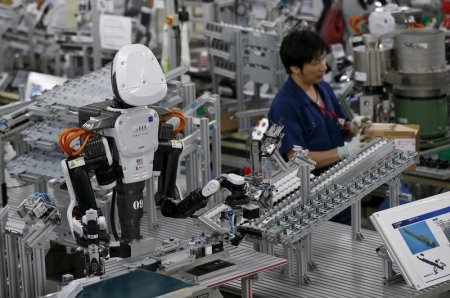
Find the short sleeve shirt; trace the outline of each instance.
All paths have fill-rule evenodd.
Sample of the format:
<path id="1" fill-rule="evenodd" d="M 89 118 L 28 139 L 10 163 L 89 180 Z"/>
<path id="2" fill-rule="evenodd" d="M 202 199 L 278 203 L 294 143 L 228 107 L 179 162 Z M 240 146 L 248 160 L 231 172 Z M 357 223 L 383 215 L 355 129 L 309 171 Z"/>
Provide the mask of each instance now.
<path id="1" fill-rule="evenodd" d="M 344 134 L 343 127 L 338 123 L 338 118 L 348 120 L 348 117 L 344 114 L 340 105 L 332 89 L 328 83 L 322 81 L 315 85 L 316 90 L 318 91 L 325 105 L 325 109 L 330 112 L 325 113 L 315 104 L 311 100 L 307 94 L 299 87 L 291 77 L 289 77 L 277 94 L 271 105 L 268 116 L 269 120 L 274 123 L 280 123 L 285 126 L 283 130 L 284 134 L 281 145 L 280 150 L 281 155 L 286 159 L 289 151 L 296 145 L 300 146 L 311 151 L 325 151 L 344 145 Z M 336 115 L 333 118 L 332 114 Z"/>

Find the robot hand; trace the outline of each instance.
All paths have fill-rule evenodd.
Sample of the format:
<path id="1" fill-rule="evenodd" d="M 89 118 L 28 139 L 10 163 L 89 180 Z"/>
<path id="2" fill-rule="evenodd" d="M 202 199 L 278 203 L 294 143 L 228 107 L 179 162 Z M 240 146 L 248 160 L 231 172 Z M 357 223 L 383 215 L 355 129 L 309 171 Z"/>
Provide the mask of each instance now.
<path id="1" fill-rule="evenodd" d="M 277 190 L 275 186 L 268 181 L 263 181 L 262 183 L 255 185 L 253 185 L 250 189 L 249 194 L 252 199 L 252 200 L 256 201 L 263 207 L 267 208 L 271 207 L 273 203 L 272 201 L 273 195 Z"/>
<path id="2" fill-rule="evenodd" d="M 257 125 L 252 132 L 252 139 L 261 142 L 261 155 L 264 157 L 268 157 L 273 155 L 282 139 L 284 135 L 282 132 L 284 126 L 280 124 L 273 124 L 269 126 L 269 122 L 267 118 L 264 118 L 260 120 L 258 127 Z"/>
<path id="3" fill-rule="evenodd" d="M 241 206 L 250 203 L 251 199 L 247 194 L 249 187 L 248 183 L 245 181 L 244 177 L 239 175 L 233 174 L 224 174 L 218 178 L 215 184 L 220 186 L 220 188 L 225 188 L 231 192 L 231 194 L 225 198 L 224 204 L 225 204 L 231 207 Z"/>
<path id="4" fill-rule="evenodd" d="M 85 263 L 85 276 L 99 276 L 105 273 L 105 260 L 109 254 L 106 245 L 109 241 L 109 235 L 106 231 L 106 224 L 104 216 L 98 216 L 97 210 L 89 209 L 83 216 L 81 220 L 73 218 L 74 233 L 77 239 L 77 243 L 83 247 L 81 250 L 83 252 Z"/>

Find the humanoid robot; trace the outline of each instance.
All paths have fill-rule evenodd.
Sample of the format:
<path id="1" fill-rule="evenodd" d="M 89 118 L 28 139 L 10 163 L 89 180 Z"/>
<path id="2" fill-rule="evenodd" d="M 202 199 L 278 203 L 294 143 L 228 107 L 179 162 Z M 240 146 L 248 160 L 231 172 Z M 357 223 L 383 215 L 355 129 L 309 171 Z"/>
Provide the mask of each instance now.
<path id="1" fill-rule="evenodd" d="M 78 245 L 85 247 L 86 275 L 104 275 L 104 259 L 109 253 L 109 235 L 106 230 L 106 222 L 97 205 L 91 183 L 91 172 L 95 174 L 99 188 L 113 191 L 112 206 L 117 205 L 121 231 L 120 248 L 111 250 L 111 254 L 126 258 L 131 255 L 131 244 L 141 239 L 140 228 L 140 221 L 143 215 L 143 190 L 147 179 L 159 171 L 158 191 L 157 195 L 162 213 L 166 217 L 183 218 L 191 216 L 200 209 L 206 206 L 208 198 L 223 187 L 228 189 L 241 200 L 245 197 L 246 183 L 242 177 L 233 174 L 225 175 L 211 181 L 202 189 L 195 190 L 182 200 L 176 198 L 175 192 L 178 161 L 183 148 L 182 142 L 176 139 L 175 135 L 183 129 L 184 117 L 180 112 L 159 107 L 153 105 L 163 99 L 167 91 L 166 79 L 157 60 L 151 51 L 143 45 L 135 44 L 123 47 L 116 55 L 113 61 L 111 74 L 114 99 L 85 106 L 79 109 L 79 128 L 71 128 L 62 132 L 59 139 L 60 147 L 70 156 L 62 161 L 63 171 L 71 201 L 67 214 L 69 225 Z M 112 207 L 110 218 L 114 237 L 119 241 L 114 222 L 114 208 Z M 180 124 L 175 128 L 165 121 L 173 117 L 179 118 Z M 70 143 L 79 138 L 81 143 L 78 149 L 72 148 Z"/>

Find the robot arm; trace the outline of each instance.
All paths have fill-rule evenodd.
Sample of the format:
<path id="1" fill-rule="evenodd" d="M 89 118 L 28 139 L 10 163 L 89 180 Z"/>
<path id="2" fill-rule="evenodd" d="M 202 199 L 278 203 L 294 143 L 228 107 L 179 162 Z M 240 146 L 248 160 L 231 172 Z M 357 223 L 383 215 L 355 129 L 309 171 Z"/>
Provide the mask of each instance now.
<path id="1" fill-rule="evenodd" d="M 230 191 L 231 195 L 226 198 L 225 204 L 232 206 L 244 205 L 250 202 L 250 198 L 246 194 L 248 187 L 247 181 L 246 183 L 243 176 L 232 174 L 224 174 L 216 179 L 209 181 L 203 189 L 198 189 L 193 191 L 186 197 L 182 200 L 171 199 L 167 198 L 161 202 L 161 211 L 163 215 L 167 217 L 182 218 L 190 217 L 197 211 L 206 206 L 209 198 L 220 190 L 224 188 Z"/>
<path id="2" fill-rule="evenodd" d="M 84 253 L 86 271 L 85 269 L 86 276 L 99 275 L 104 274 L 104 260 L 108 253 L 106 246 L 109 242 L 109 235 L 106 230 L 105 218 L 98 214 L 98 209 L 90 181 L 89 172 L 95 171 L 99 187 L 106 189 L 111 188 L 115 186 L 115 178 L 112 171 L 112 159 L 108 144 L 105 138 L 97 135 L 92 135 L 86 136 L 84 146 L 82 144 L 82 154 L 68 149 L 66 141 L 71 139 L 71 135 L 75 130 L 67 130 L 61 134 L 60 142 L 61 146 L 73 155 L 61 161 L 64 175 L 71 200 L 67 213 L 68 220 L 71 231 L 78 245 L 85 248 Z M 73 209 L 77 203 L 77 210 Z"/>

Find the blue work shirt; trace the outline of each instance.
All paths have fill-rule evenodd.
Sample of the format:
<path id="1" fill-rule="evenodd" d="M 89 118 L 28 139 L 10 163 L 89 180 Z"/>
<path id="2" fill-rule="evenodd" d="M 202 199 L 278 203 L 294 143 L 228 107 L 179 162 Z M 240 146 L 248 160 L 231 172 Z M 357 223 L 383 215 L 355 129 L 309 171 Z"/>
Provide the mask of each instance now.
<path id="1" fill-rule="evenodd" d="M 348 120 L 348 118 L 344 113 L 330 85 L 324 81 L 319 82 L 315 87 L 325 105 L 327 112 L 325 115 L 310 98 L 295 82 L 290 75 L 287 80 L 277 94 L 271 105 L 268 115 L 269 120 L 274 123 L 281 123 L 284 127 L 284 136 L 281 142 L 280 153 L 286 160 L 287 154 L 295 145 L 300 146 L 311 151 L 325 151 L 344 145 L 344 131 L 342 125 L 339 124 L 338 118 Z"/>
<path id="2" fill-rule="evenodd" d="M 318 91 L 327 111 L 325 114 L 295 82 L 290 75 L 287 80 L 277 94 L 271 105 L 268 115 L 269 120 L 274 123 L 281 123 L 284 127 L 284 136 L 279 150 L 281 155 L 287 160 L 287 153 L 296 145 L 300 146 L 311 151 L 325 151 L 344 145 L 344 131 L 342 125 L 339 125 L 338 118 L 348 120 L 348 117 L 344 114 L 335 94 L 329 84 L 323 81 L 315 85 L 316 90 Z M 350 224 L 351 220 L 351 215 L 350 208 L 349 207 L 331 219 L 333 221 L 346 224 Z M 331 166 L 312 171 L 313 174 L 319 175 Z"/>

